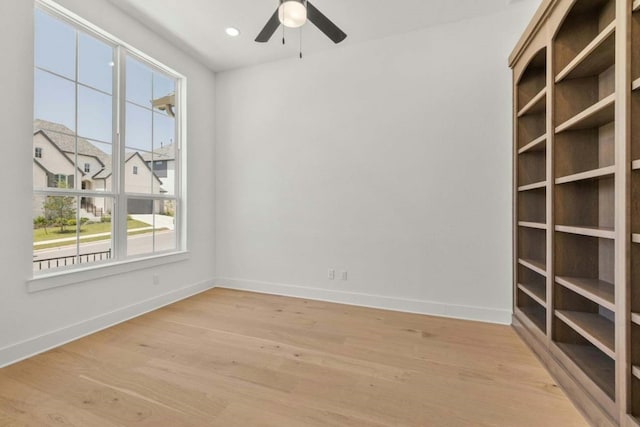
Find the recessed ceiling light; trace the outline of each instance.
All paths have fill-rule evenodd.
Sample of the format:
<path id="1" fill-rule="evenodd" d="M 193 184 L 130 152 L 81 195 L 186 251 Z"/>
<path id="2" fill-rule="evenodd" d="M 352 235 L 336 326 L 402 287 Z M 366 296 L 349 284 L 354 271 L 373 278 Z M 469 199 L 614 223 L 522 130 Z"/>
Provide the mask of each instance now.
<path id="1" fill-rule="evenodd" d="M 236 37 L 240 35 L 240 32 L 237 28 L 233 27 L 227 27 L 225 31 L 227 35 L 231 36 L 232 37 Z"/>

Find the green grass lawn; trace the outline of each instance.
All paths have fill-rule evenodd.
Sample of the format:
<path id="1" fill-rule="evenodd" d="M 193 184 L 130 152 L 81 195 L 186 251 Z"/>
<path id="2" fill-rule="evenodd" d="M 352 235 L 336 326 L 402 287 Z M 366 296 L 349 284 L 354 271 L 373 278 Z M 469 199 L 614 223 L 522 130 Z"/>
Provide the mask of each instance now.
<path id="1" fill-rule="evenodd" d="M 53 243 L 38 245 L 36 249 L 39 250 L 75 245 L 77 241 L 71 241 L 69 242 Z M 82 239 L 81 243 L 87 243 L 110 239 L 110 236 L 98 236 L 96 237 L 89 237 Z M 128 236 L 132 236 L 144 234 L 151 233 L 152 230 L 138 230 L 134 231 L 128 232 Z M 164 229 L 156 229 L 156 232 L 168 230 L 163 228 Z"/>
<path id="2" fill-rule="evenodd" d="M 65 227 L 65 232 L 60 232 L 60 227 L 49 227 L 46 231 L 42 228 L 33 230 L 33 242 L 38 242 L 70 237 L 74 237 L 76 231 L 74 226 L 68 227 Z M 80 231 L 80 236 L 86 236 L 103 233 L 111 232 L 111 223 L 104 222 L 106 223 L 95 223 L 82 225 Z M 147 227 L 151 227 L 146 223 L 130 219 L 127 222 L 127 230 Z M 94 240 L 101 240 L 106 237 L 99 237 Z M 91 241 L 94 239 L 84 239 L 82 241 Z M 62 246 L 59 243 L 54 246 Z M 44 246 L 39 246 L 39 248 L 44 248 Z M 75 244 L 74 242 L 70 242 L 70 244 Z"/>

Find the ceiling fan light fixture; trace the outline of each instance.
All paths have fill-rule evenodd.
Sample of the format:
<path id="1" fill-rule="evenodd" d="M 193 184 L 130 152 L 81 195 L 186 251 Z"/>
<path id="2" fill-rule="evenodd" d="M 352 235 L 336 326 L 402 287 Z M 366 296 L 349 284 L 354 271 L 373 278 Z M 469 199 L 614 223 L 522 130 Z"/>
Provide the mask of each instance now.
<path id="1" fill-rule="evenodd" d="M 298 28 L 304 25 L 307 20 L 307 9 L 304 3 L 304 0 L 285 0 L 280 5 L 278 11 L 279 22 L 286 27 L 291 28 Z"/>

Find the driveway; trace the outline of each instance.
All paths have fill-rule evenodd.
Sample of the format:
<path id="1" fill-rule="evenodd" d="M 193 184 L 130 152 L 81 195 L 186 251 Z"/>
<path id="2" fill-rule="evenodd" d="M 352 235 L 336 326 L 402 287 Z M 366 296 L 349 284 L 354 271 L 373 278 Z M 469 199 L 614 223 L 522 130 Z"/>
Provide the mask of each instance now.
<path id="1" fill-rule="evenodd" d="M 152 226 L 154 225 L 154 215 L 155 217 L 155 229 L 162 229 L 175 230 L 174 217 L 164 215 L 142 214 L 134 214 L 129 216 L 136 221 L 143 222 Z"/>

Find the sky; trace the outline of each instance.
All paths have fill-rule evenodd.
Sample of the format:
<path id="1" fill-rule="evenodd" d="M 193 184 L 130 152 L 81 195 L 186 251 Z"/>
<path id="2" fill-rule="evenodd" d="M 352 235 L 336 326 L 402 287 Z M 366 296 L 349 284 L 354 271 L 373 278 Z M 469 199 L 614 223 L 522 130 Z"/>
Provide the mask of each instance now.
<path id="1" fill-rule="evenodd" d="M 37 9 L 35 15 L 35 99 L 34 118 L 63 124 L 72 130 L 77 129 L 78 135 L 91 140 L 100 149 L 110 154 L 112 139 L 112 78 L 114 71 L 114 49 L 106 43 L 81 32 Z M 175 82 L 170 78 L 152 70 L 144 64 L 131 57 L 126 58 L 126 123 L 125 144 L 128 151 L 151 151 L 172 142 L 175 134 L 175 120 L 163 112 L 152 112 L 150 101 L 167 95 L 175 91 Z M 77 92 L 77 120 L 76 115 L 76 88 Z M 77 65 L 76 60 L 76 36 L 77 40 Z"/>

